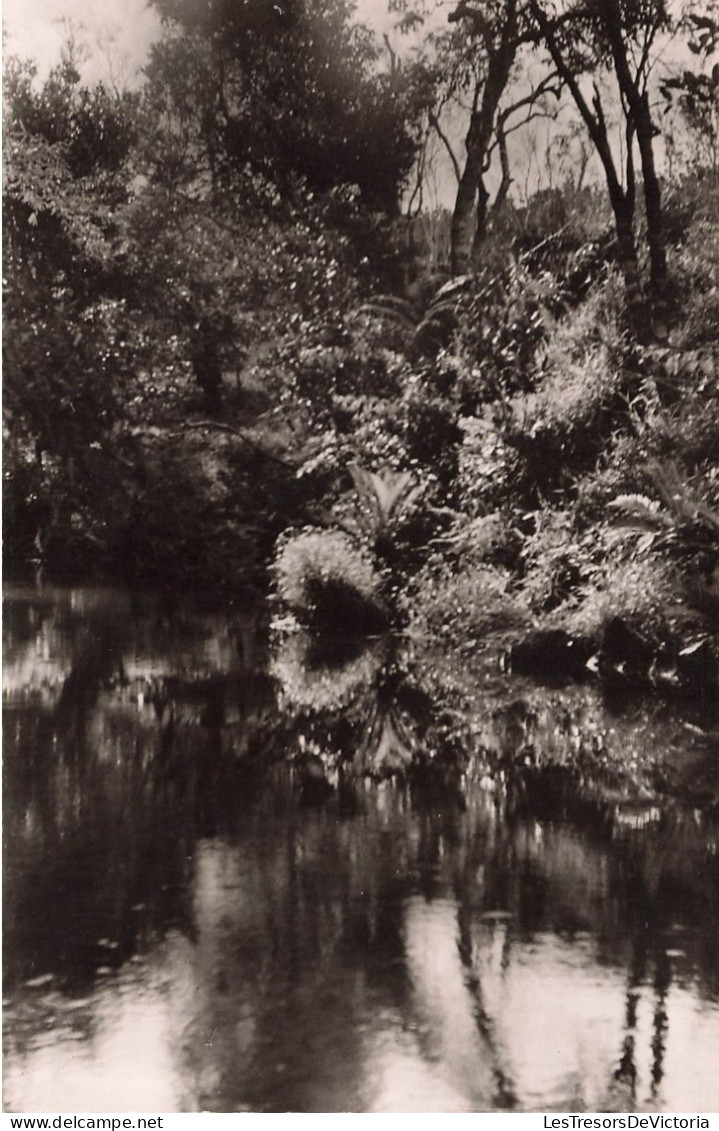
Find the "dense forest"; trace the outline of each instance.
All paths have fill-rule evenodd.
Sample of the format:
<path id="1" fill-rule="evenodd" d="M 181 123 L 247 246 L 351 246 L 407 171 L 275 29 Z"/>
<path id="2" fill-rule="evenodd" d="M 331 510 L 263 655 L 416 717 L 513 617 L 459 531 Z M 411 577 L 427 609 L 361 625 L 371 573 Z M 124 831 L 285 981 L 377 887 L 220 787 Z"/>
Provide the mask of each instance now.
<path id="1" fill-rule="evenodd" d="M 491 647 L 517 670 L 599 674 L 715 696 L 719 674 L 719 13 L 708 0 L 481 0 L 425 9 L 394 2 L 392 37 L 360 24 L 347 0 L 154 0 L 164 27 L 135 89 L 83 82 L 76 42 L 43 80 L 31 62 L 6 58 L 4 154 L 4 523 L 6 567 L 42 569 L 48 577 L 101 576 L 227 596 L 271 590 L 284 610 L 317 627 L 329 621 L 372 634 L 389 628 L 470 653 Z M 516 139 L 550 121 L 546 182 L 522 193 Z M 429 207 L 431 172 L 443 161 L 455 185 L 450 207 Z"/>

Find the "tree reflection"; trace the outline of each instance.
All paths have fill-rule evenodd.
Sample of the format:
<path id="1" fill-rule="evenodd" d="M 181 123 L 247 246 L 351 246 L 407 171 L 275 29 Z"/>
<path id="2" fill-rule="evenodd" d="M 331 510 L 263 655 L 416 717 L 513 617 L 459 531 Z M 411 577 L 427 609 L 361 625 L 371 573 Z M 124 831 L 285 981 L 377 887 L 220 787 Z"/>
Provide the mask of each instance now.
<path id="1" fill-rule="evenodd" d="M 32 1067 L 68 1055 L 63 1042 L 75 1035 L 102 1080 L 110 1073 L 114 1033 L 128 1046 L 132 1008 L 153 1031 L 153 1051 L 181 1110 L 350 1111 L 611 1110 L 653 1105 L 664 1110 L 700 1109 L 712 1083 L 695 1095 L 691 1068 L 719 1038 L 715 832 L 691 808 L 628 792 L 606 754 L 580 766 L 573 754 L 581 738 L 567 706 L 538 706 L 513 692 L 505 705 L 479 697 L 470 712 L 419 679 L 411 657 L 388 641 L 334 643 L 330 652 L 296 636 L 267 663 L 261 633 L 250 625 L 188 616 L 179 625 L 153 608 L 134 623 L 127 610 L 76 617 L 65 606 L 15 625 L 16 644 L 63 673 L 51 698 L 28 681 L 6 699 L 6 992 L 10 998 L 8 1067 L 12 1080 L 34 1079 Z"/>

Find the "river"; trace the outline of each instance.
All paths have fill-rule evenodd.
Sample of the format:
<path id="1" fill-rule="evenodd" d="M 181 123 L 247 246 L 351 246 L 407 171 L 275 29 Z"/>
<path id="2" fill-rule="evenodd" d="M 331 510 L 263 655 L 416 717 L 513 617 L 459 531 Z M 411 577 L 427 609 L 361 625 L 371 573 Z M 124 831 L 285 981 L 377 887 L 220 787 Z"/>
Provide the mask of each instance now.
<path id="1" fill-rule="evenodd" d="M 238 605 L 214 612 L 196 604 L 112 588 L 8 587 L 4 595 L 4 1082 L 6 1110 L 17 1112 L 254 1112 L 719 1111 L 719 853 L 716 718 L 695 704 L 674 707 L 633 695 L 606 699 L 594 686 L 537 687 L 496 672 L 452 682 L 449 662 L 411 657 L 406 644 L 336 642 L 322 654 L 300 636 L 269 639 L 264 616 Z"/>

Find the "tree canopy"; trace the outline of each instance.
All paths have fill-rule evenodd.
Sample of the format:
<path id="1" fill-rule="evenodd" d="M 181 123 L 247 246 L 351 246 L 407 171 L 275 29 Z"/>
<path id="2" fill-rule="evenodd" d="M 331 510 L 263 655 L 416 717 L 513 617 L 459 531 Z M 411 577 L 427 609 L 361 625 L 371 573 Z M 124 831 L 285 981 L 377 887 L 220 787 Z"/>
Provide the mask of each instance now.
<path id="1" fill-rule="evenodd" d="M 311 191 L 322 193 L 354 186 L 366 208 L 395 213 L 415 158 L 420 117 L 429 92 L 423 68 L 381 66 L 379 45 L 369 29 L 351 20 L 352 8 L 345 0 L 297 0 L 281 4 L 260 0 L 247 4 L 156 0 L 166 25 L 166 36 L 153 48 L 147 70 L 149 103 L 164 113 L 170 131 L 194 130 L 196 144 L 201 145 L 214 178 L 221 183 L 233 177 L 262 178 L 286 200 L 300 181 Z"/>

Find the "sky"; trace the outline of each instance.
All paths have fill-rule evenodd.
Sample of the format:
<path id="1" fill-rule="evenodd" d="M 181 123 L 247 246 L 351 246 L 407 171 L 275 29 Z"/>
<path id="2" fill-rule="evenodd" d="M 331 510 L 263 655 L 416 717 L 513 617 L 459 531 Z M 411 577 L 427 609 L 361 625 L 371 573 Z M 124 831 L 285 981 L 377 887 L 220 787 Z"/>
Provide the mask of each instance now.
<path id="1" fill-rule="evenodd" d="M 7 51 L 35 61 L 42 76 L 58 60 L 61 47 L 67 36 L 68 23 L 81 31 L 91 52 L 83 68 L 83 77 L 89 82 L 110 77 L 122 79 L 122 84 L 132 85 L 136 81 L 147 54 L 148 47 L 159 30 L 159 18 L 146 0 L 58 0 L 3 0 L 3 21 L 7 35 Z M 381 28 L 386 19 L 386 0 L 360 0 L 358 11 L 361 18 Z"/>
<path id="2" fill-rule="evenodd" d="M 61 49 L 72 27 L 87 49 L 87 57 L 81 69 L 84 82 L 110 81 L 120 88 L 132 88 L 141 81 L 141 72 L 150 45 L 160 32 L 160 20 L 147 0 L 69 0 L 3 0 L 3 23 L 6 33 L 6 53 L 33 60 L 37 65 L 40 78 L 59 60 Z M 360 20 L 371 25 L 380 33 L 390 29 L 396 17 L 389 14 L 387 0 L 357 0 L 356 11 Z M 448 204 L 454 196 L 455 184 L 448 167 L 439 167 L 436 185 L 428 187 L 428 196 Z M 437 0 L 438 12 L 441 0 Z"/>
<path id="3" fill-rule="evenodd" d="M 145 59 L 149 44 L 159 29 L 159 18 L 144 0 L 95 0 L 3 0 L 3 21 L 7 34 L 6 51 L 36 61 L 42 75 L 58 60 L 61 47 L 67 36 L 68 23 L 79 31 L 91 51 L 84 68 L 84 76 L 88 81 L 115 76 L 132 85 Z"/>

